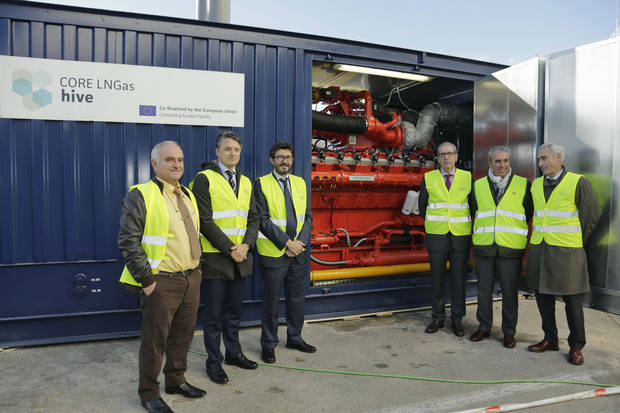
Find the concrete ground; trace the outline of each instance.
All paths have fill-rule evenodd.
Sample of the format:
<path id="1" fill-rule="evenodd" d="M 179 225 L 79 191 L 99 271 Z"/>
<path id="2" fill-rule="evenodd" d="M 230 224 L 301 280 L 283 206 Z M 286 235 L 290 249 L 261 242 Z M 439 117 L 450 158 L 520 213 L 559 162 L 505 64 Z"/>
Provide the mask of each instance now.
<path id="1" fill-rule="evenodd" d="M 304 327 L 304 339 L 319 348 L 316 354 L 307 354 L 287 349 L 281 344 L 276 350 L 277 364 L 307 368 L 450 379 L 485 380 L 514 379 L 566 380 L 620 385 L 620 317 L 594 310 L 585 309 L 588 344 L 584 350 L 585 365 L 573 366 L 566 361 L 568 331 L 561 301 L 557 305 L 558 326 L 560 330 L 560 351 L 535 354 L 527 351 L 527 345 L 541 340 L 540 320 L 534 299 L 520 300 L 520 311 L 516 349 L 504 349 L 501 342 L 502 336 L 499 326 L 501 302 L 495 302 L 495 325 L 490 338 L 478 343 L 469 342 L 468 337 L 477 327 L 475 305 L 468 305 L 465 319 L 466 337 L 455 337 L 448 326 L 434 335 L 424 334 L 424 328 L 429 320 L 429 310 L 405 312 L 387 316 L 310 323 Z M 211 411 L 216 412 L 446 412 L 511 403 L 519 403 L 590 390 L 596 387 L 573 384 L 451 384 L 396 378 L 355 376 L 292 370 L 265 365 L 252 372 L 224 365 L 231 380 L 227 385 L 216 385 L 207 378 L 204 368 L 205 356 L 190 353 L 187 381 L 208 391 L 204 399 L 193 400 L 177 395 L 162 395 L 175 412 Z M 4 350 L 0 352 L 0 412 L 144 412 L 137 398 L 137 369 L 138 339 L 119 340 Z M 553 405 L 527 410 L 534 412 L 620 412 L 620 394 Z M 242 328 L 241 339 L 245 355 L 260 362 L 260 328 Z M 194 338 L 192 349 L 204 352 L 201 331 Z M 280 325 L 280 337 L 286 337 L 285 327 Z"/>

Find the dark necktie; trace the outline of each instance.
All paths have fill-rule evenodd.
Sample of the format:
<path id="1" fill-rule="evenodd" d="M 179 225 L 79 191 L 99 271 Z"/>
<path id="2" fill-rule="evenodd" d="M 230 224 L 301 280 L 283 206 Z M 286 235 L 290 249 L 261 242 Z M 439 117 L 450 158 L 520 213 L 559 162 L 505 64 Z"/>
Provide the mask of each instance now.
<path id="1" fill-rule="evenodd" d="M 188 236 L 190 243 L 192 257 L 195 259 L 199 259 L 202 251 L 200 243 L 197 232 L 187 207 L 183 199 L 181 190 L 177 187 L 173 191 L 177 198 L 177 202 Z"/>
<path id="2" fill-rule="evenodd" d="M 229 170 L 227 170 L 225 171 L 228 176 L 228 181 L 233 190 L 234 193 L 236 189 L 236 186 L 233 173 L 233 172 Z"/>
<path id="3" fill-rule="evenodd" d="M 445 177 L 445 183 L 448 190 L 450 190 L 451 185 L 452 181 L 452 174 L 446 174 Z"/>
<path id="4" fill-rule="evenodd" d="M 296 236 L 296 231 L 297 221 L 293 205 L 292 197 L 289 189 L 287 183 L 287 178 L 279 178 L 280 182 L 282 183 L 284 196 L 285 200 L 286 214 L 287 215 L 286 222 L 286 234 L 293 240 Z"/>
<path id="5" fill-rule="evenodd" d="M 556 179 L 551 178 L 547 177 L 545 180 L 546 186 L 554 186 L 556 182 Z"/>

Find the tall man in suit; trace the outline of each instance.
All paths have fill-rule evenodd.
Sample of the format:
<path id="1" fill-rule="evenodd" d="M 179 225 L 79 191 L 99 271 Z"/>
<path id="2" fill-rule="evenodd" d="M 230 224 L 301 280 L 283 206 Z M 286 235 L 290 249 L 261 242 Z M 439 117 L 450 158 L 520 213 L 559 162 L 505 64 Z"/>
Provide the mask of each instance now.
<path id="1" fill-rule="evenodd" d="M 478 307 L 476 316 L 479 322 L 479 327 L 470 337 L 471 341 L 478 342 L 490 336 L 493 319 L 493 292 L 496 278 L 500 281 L 502 293 L 502 330 L 504 334 L 503 344 L 507 348 L 514 348 L 516 344 L 515 337 L 518 314 L 518 283 L 521 272 L 523 256 L 527 242 L 528 222 L 532 216 L 533 209 L 529 181 L 513 173 L 510 164 L 510 149 L 505 146 L 494 146 L 488 154 L 490 168 L 487 175 L 475 181 L 474 186 L 473 210 L 475 217 L 472 240 L 476 257 L 475 267 L 478 280 Z"/>
<path id="2" fill-rule="evenodd" d="M 432 278 L 432 323 L 427 326 L 426 333 L 435 333 L 444 326 L 445 312 L 444 283 L 447 261 L 450 260 L 450 272 L 452 280 L 451 307 L 452 332 L 459 337 L 464 335 L 462 320 L 465 314 L 465 284 L 466 266 L 469 256 L 471 237 L 471 219 L 470 212 L 472 181 L 471 172 L 455 168 L 458 155 L 456 146 L 449 142 L 444 142 L 437 147 L 437 155 L 440 168 L 426 173 L 421 184 L 418 203 L 420 215 L 425 217 L 425 242 L 429 255 Z"/>
<path id="3" fill-rule="evenodd" d="M 568 360 L 571 364 L 580 365 L 585 361 L 581 350 L 586 342 L 582 302 L 584 294 L 590 290 L 586 255 L 584 246 L 597 224 L 599 213 L 596 196 L 592 185 L 585 177 L 567 171 L 563 165 L 565 150 L 563 146 L 553 142 L 541 145 L 538 149 L 538 163 L 543 175 L 532 182 L 531 192 L 534 206 L 534 211 L 527 266 L 527 279 L 528 287 L 536 292 L 536 300 L 541 317 L 544 337 L 540 342 L 529 346 L 528 350 L 534 352 L 559 351 L 558 335 L 555 316 L 555 296 L 562 296 L 565 306 L 565 312 L 570 332 L 568 343 L 570 348 Z"/>
<path id="4" fill-rule="evenodd" d="M 312 218 L 310 202 L 304 180 L 290 173 L 294 159 L 294 152 L 290 143 L 278 142 L 271 147 L 269 159 L 274 168 L 273 172 L 266 175 L 255 181 L 254 190 L 260 223 L 260 231 L 257 246 L 261 261 L 264 289 L 261 314 L 262 330 L 261 338 L 262 360 L 267 363 L 275 363 L 275 350 L 278 343 L 278 300 L 281 287 L 284 282 L 286 306 L 287 338 L 286 347 L 308 353 L 316 352 L 316 348 L 303 340 L 301 334 L 304 321 L 304 307 L 306 280 L 307 256 L 306 248 L 309 244 L 312 225 Z"/>
<path id="5" fill-rule="evenodd" d="M 205 315 L 203 322 L 205 347 L 208 354 L 206 365 L 207 376 L 218 385 L 228 383 L 228 377 L 220 364 L 224 360 L 226 364 L 237 366 L 244 369 L 255 369 L 259 366 L 243 354 L 239 339 L 239 325 L 244 292 L 244 278 L 253 272 L 253 264 L 251 250 L 255 245 L 259 224 L 250 180 L 242 174 L 238 166 L 242 148 L 240 135 L 232 132 L 224 132 L 217 136 L 216 149 L 217 159 L 204 165 L 204 170 L 197 174 L 192 187 L 200 213 L 200 228 L 203 253 Z M 225 350 L 225 359 L 220 350 L 220 340 L 223 335 Z"/>
<path id="6" fill-rule="evenodd" d="M 201 277 L 199 263 L 201 253 L 198 235 L 199 213 L 193 193 L 178 183 L 184 171 L 184 159 L 182 150 L 175 141 L 164 141 L 154 146 L 151 153 L 151 161 L 155 176 L 151 181 L 131 187 L 122 204 L 118 245 L 126 262 L 120 280 L 127 288 L 140 294 L 140 306 L 143 314 L 140 337 L 138 393 L 143 407 L 154 413 L 168 413 L 172 411 L 160 396 L 158 377 L 165 353 L 166 359 L 164 370 L 166 394 L 178 394 L 191 398 L 202 398 L 206 392 L 193 386 L 187 382 L 184 375 L 187 369 L 187 355 L 194 333 L 199 302 Z"/>

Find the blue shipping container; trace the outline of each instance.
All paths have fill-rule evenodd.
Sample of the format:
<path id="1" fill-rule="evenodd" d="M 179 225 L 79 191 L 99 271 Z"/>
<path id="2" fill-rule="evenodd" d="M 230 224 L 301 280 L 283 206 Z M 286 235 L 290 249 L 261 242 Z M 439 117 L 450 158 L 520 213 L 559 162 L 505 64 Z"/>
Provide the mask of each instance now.
<path id="1" fill-rule="evenodd" d="M 124 290 L 118 282 L 123 260 L 116 245 L 121 201 L 131 185 L 151 179 L 150 150 L 155 143 L 168 139 L 178 140 L 186 155 L 184 183 L 188 184 L 204 160 L 213 158 L 218 127 L 123 123 L 0 119 L 0 198 L 3 202 L 0 217 L 0 347 L 7 347 L 99 339 L 138 335 L 140 316 L 137 296 Z M 244 139 L 241 169 L 252 179 L 269 171 L 268 148 L 278 140 L 291 142 L 297 151 L 295 173 L 309 179 L 311 168 L 311 103 L 313 62 L 334 61 L 395 70 L 410 70 L 414 66 L 423 74 L 464 81 L 473 90 L 473 82 L 501 69 L 501 65 L 417 51 L 308 35 L 212 23 L 6 0 L 0 3 L 0 54 L 16 56 L 245 73 L 245 127 L 235 129 Z M 308 318 L 416 307 L 430 303 L 428 276 L 308 288 L 307 297 Z M 258 267 L 247 281 L 243 320 L 244 325 L 260 322 L 261 277 Z"/>

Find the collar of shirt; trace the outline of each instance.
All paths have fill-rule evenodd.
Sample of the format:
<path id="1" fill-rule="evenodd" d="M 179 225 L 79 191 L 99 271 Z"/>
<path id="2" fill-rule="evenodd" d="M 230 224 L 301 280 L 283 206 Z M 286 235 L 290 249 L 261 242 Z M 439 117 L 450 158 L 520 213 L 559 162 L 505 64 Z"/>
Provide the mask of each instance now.
<path id="1" fill-rule="evenodd" d="M 279 174 L 274 170 L 273 173 L 276 178 L 278 181 L 283 178 L 288 178 L 288 176 L 289 175 L 283 176 Z"/>
<path id="2" fill-rule="evenodd" d="M 233 179 L 237 180 L 236 179 L 236 173 L 235 168 L 232 169 L 228 168 L 224 165 L 218 160 L 218 162 L 217 162 L 222 174 L 228 181 L 228 176 L 226 173 L 226 171 L 230 170 L 233 174 Z"/>
<path id="3" fill-rule="evenodd" d="M 546 177 L 546 179 L 551 179 L 555 181 L 557 181 L 559 177 L 560 177 L 564 170 L 563 166 L 561 170 L 558 174 L 553 177 Z"/>
<path id="4" fill-rule="evenodd" d="M 283 176 L 279 174 L 274 170 L 273 173 L 274 176 L 278 182 L 281 188 L 284 190 L 283 183 L 280 179 L 286 178 L 287 185 L 289 188 L 290 191 L 290 180 L 288 179 L 288 175 L 284 176 Z"/>
<path id="5" fill-rule="evenodd" d="M 163 184 L 163 190 L 167 193 L 173 194 L 176 187 L 171 184 L 168 182 L 163 180 L 158 177 L 156 177 L 157 180 Z M 180 189 L 180 186 L 176 186 L 179 187 Z"/>
<path id="6" fill-rule="evenodd" d="M 444 172 L 443 169 L 440 168 L 440 171 L 443 177 L 445 178 L 445 176 L 449 174 L 453 176 L 454 177 L 456 170 L 456 168 L 453 168 L 453 170 L 449 172 Z"/>

